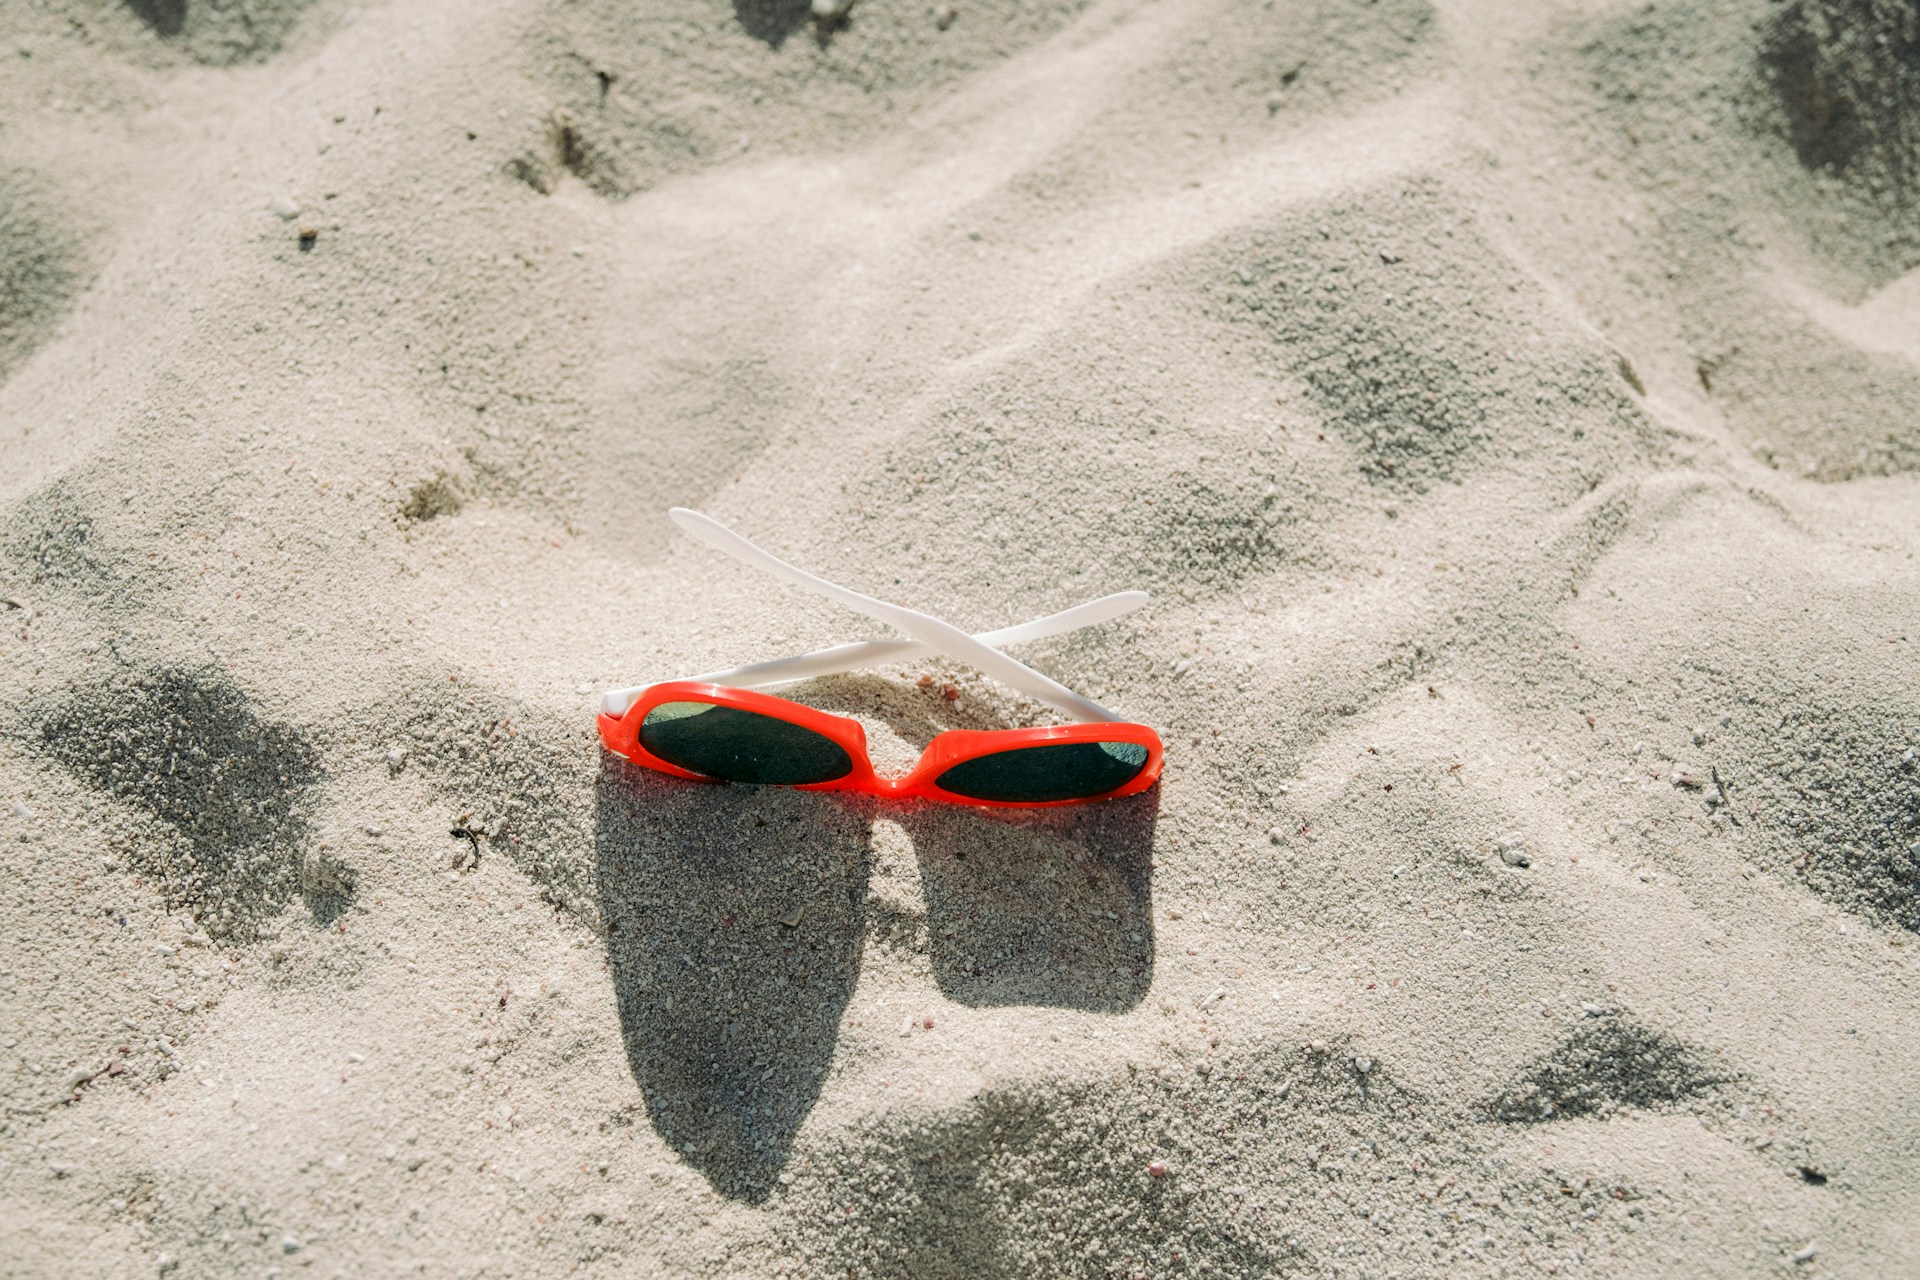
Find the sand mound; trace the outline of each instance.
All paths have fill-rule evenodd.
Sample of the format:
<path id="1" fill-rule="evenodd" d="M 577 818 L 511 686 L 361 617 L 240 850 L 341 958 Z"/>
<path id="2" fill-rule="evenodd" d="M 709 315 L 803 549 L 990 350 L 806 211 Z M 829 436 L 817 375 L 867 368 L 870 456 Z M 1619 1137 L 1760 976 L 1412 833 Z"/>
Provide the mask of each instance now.
<path id="1" fill-rule="evenodd" d="M 1520 1081 L 1491 1101 L 1488 1108 L 1498 1119 L 1528 1123 L 1608 1114 L 1620 1108 L 1648 1109 L 1682 1102 L 1725 1082 L 1702 1063 L 1696 1050 L 1630 1019 L 1596 1010 L 1596 1017 L 1527 1069 Z"/>
<path id="2" fill-rule="evenodd" d="M 1631 369 L 1602 343 L 1537 304 L 1511 304 L 1524 278 L 1477 234 L 1467 211 L 1424 184 L 1399 183 L 1362 204 L 1308 211 L 1272 239 L 1226 249 L 1220 256 L 1242 262 L 1218 289 L 1220 310 L 1275 343 L 1278 371 L 1306 381 L 1326 420 L 1346 439 L 1367 479 L 1404 492 L 1423 493 L 1436 481 L 1459 481 L 1492 455 L 1573 458 L 1591 455 L 1612 443 L 1630 442 L 1636 425 Z M 1530 349 L 1525 374 L 1507 358 L 1517 346 Z M 1608 468 L 1595 466 L 1574 491 L 1589 489 Z M 1543 418 L 1550 434 L 1534 439 Z"/>

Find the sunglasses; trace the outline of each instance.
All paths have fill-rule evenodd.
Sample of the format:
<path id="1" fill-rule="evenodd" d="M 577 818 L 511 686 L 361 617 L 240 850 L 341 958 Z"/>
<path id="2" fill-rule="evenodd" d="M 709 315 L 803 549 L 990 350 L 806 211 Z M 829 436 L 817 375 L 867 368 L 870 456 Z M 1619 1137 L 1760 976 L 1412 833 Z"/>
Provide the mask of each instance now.
<path id="1" fill-rule="evenodd" d="M 678 507 L 669 516 L 694 538 L 764 572 L 886 623 L 912 639 L 868 641 L 696 677 L 635 686 L 606 693 L 597 723 L 606 749 L 646 767 L 687 779 L 772 785 L 991 806 L 1039 806 L 1081 803 L 1135 794 L 1152 786 L 1161 771 L 1163 745 L 1152 727 L 1131 722 L 1001 652 L 1001 646 L 1059 635 L 1127 614 L 1147 602 L 1143 591 L 1114 594 L 1030 622 L 975 636 L 937 618 L 840 587 L 774 557 L 709 517 Z M 937 655 L 959 659 L 1079 721 L 1071 725 L 989 731 L 951 730 L 934 737 L 907 775 L 888 779 L 873 769 L 862 724 L 763 692 L 759 688 Z"/>

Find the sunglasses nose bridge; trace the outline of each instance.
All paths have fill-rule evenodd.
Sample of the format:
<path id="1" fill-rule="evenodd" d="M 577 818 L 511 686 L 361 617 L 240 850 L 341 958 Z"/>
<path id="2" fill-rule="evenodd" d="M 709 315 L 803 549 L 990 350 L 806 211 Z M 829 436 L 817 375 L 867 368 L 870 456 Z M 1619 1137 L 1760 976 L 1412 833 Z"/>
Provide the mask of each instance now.
<path id="1" fill-rule="evenodd" d="M 883 772 L 869 758 L 865 763 L 866 780 L 864 789 L 873 795 L 891 798 L 909 797 L 919 794 L 920 785 L 928 766 L 927 754 L 923 751 L 908 767 L 897 772 Z"/>
<path id="2" fill-rule="evenodd" d="M 873 760 L 870 747 L 864 727 L 854 721 L 856 732 L 852 744 L 856 747 L 851 753 L 855 761 L 855 777 L 854 784 L 857 789 L 875 796 L 891 796 L 898 792 L 903 779 L 890 776 L 882 772 Z"/>

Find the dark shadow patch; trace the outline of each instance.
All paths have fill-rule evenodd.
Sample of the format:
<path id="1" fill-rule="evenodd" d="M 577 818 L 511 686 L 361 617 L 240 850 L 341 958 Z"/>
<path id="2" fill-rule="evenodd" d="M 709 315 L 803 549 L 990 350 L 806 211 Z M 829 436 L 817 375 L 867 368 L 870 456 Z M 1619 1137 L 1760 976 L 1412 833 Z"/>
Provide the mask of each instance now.
<path id="1" fill-rule="evenodd" d="M 1759 53 L 1759 72 L 1781 108 L 1786 136 L 1801 164 L 1810 171 L 1850 180 L 1857 179 L 1906 205 L 1914 201 L 1920 172 L 1920 10 L 1909 0 L 1798 0 L 1779 9 L 1768 28 Z"/>
<path id="2" fill-rule="evenodd" d="M 1920 8 L 1910 0 L 1796 0 L 1778 7 L 1763 27 L 1757 58 L 1757 78 L 1776 111 L 1760 125 L 1781 132 L 1802 168 L 1842 193 L 1828 232 L 1814 235 L 1815 242 L 1850 243 L 1871 266 L 1871 279 L 1886 280 L 1911 270 L 1920 259 Z"/>
<path id="3" fill-rule="evenodd" d="M 507 174 L 544 195 L 553 195 L 563 174 L 570 174 L 601 194 L 614 198 L 620 193 L 613 189 L 596 156 L 596 152 L 573 112 L 558 108 L 547 118 L 544 143 L 508 161 L 505 167 Z M 601 99 L 592 107 L 595 113 L 603 111 L 605 95 L 613 79 L 604 72 L 595 77 L 602 86 Z"/>
<path id="4" fill-rule="evenodd" d="M 164 38 L 178 36 L 185 29 L 188 6 L 187 0 L 125 0 L 126 7 L 158 35 Z"/>
<path id="5" fill-rule="evenodd" d="M 1153 839 L 1159 800 L 1158 787 L 1138 795 L 1086 807 L 1063 819 L 1059 809 L 1016 818 L 939 803 L 893 814 L 914 841 L 927 911 L 927 946 L 935 982 L 945 997 L 975 1007 L 1025 1004 L 1121 1014 L 1136 1007 L 1151 985 L 1154 967 L 1154 932 L 1151 888 Z"/>
<path id="6" fill-rule="evenodd" d="M 159 38 L 179 48 L 196 62 L 212 66 L 226 66 L 264 59 L 280 50 L 313 0 L 124 0 L 125 7 Z"/>
<path id="7" fill-rule="evenodd" d="M 459 489 L 450 476 L 441 473 L 420 481 L 409 492 L 397 511 L 398 522 L 403 526 L 423 523 L 445 516 L 456 514 L 463 507 L 463 498 Z"/>
<path id="8" fill-rule="evenodd" d="M 596 164 L 588 144 L 569 118 L 563 117 L 556 121 L 554 132 L 555 149 L 560 166 L 590 187 L 596 184 Z"/>
<path id="9" fill-rule="evenodd" d="M 557 187 L 557 171 L 545 157 L 530 151 L 507 161 L 503 167 L 505 174 L 543 195 L 551 195 Z"/>
<path id="10" fill-rule="evenodd" d="M 307 793 L 321 776 L 314 752 L 297 730 L 258 718 L 245 694 L 216 670 L 158 669 L 78 690 L 38 723 L 38 736 L 45 752 L 103 791 L 155 820 L 157 839 L 137 841 L 130 853 L 142 871 L 160 880 L 170 909 L 185 908 L 214 937 L 240 941 L 254 939 L 260 922 L 277 914 L 302 885 L 302 852 L 307 830 L 303 809 Z M 323 912 L 352 894 L 335 876 Z"/>
<path id="11" fill-rule="evenodd" d="M 773 49 L 780 49 L 792 35 L 806 26 L 811 18 L 810 0 L 733 0 L 733 10 L 741 28 L 749 35 Z"/>
<path id="12" fill-rule="evenodd" d="M 1498 1121 L 1532 1123 L 1589 1116 L 1603 1117 L 1621 1109 L 1646 1110 L 1670 1108 L 1738 1078 L 1712 1068 L 1702 1053 L 1666 1033 L 1647 1027 L 1629 1015 L 1615 1012 L 1584 1020 L 1562 1044 L 1526 1068 L 1517 1083 L 1488 1102 L 1488 1110 Z"/>
<path id="13" fill-rule="evenodd" d="M 595 791 L 595 869 L 608 957 L 629 1064 L 655 1131 L 724 1196 L 756 1205 L 769 1197 L 790 1157 L 794 1136 L 815 1103 L 861 963 L 865 932 L 868 834 L 865 813 L 816 793 L 686 782 L 640 768 L 604 755 Z"/>

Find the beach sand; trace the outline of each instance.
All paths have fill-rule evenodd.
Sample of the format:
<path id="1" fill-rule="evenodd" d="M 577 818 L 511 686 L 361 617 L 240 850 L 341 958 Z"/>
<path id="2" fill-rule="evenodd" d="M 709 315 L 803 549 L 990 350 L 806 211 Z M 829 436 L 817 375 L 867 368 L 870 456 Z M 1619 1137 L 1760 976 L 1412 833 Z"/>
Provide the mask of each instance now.
<path id="1" fill-rule="evenodd" d="M 0 11 L 0 1276 L 1906 1276 L 1920 1273 L 1920 17 L 1903 0 L 953 0 L 871 0 L 817 22 L 803 0 L 18 1 Z M 877 635 L 868 620 L 755 575 L 676 532 L 668 506 L 703 509 L 798 565 L 982 631 L 1125 589 L 1154 593 L 1141 613 L 1016 654 L 1163 733 L 1168 768 L 1155 791 L 1107 805 L 999 812 L 675 781 L 600 752 L 597 693 Z M 1058 719 L 972 670 L 942 660 L 812 682 L 791 696 L 862 720 L 882 768 L 903 769 L 934 733 Z"/>

